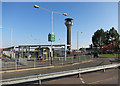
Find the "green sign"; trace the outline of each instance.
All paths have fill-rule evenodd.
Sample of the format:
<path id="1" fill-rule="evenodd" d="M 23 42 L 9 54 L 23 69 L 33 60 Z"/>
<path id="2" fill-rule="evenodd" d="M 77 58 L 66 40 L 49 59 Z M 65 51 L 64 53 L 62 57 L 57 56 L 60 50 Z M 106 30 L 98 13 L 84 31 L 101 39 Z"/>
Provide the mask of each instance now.
<path id="1" fill-rule="evenodd" d="M 48 37 L 48 41 L 54 42 L 55 40 L 55 34 L 52 33 L 52 34 L 49 33 Z"/>
<path id="2" fill-rule="evenodd" d="M 55 40 L 55 34 L 51 34 L 51 41 L 54 42 Z"/>

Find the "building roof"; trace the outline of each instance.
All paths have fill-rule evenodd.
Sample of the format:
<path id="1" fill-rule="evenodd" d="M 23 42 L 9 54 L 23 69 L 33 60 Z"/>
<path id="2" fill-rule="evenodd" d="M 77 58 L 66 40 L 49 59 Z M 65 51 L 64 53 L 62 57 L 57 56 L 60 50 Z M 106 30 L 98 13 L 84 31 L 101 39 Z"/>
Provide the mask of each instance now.
<path id="1" fill-rule="evenodd" d="M 69 20 L 70 21 L 74 19 L 70 18 L 67 18 L 64 20 Z"/>
<path id="2" fill-rule="evenodd" d="M 25 48 L 30 47 L 50 47 L 52 45 L 20 45 L 14 48 L 27 47 Z M 58 47 L 65 46 L 65 44 L 60 44 L 62 45 L 53 45 L 53 47 Z M 12 47 L 4 48 L 4 50 L 13 49 L 14 47 L 13 45 Z"/>

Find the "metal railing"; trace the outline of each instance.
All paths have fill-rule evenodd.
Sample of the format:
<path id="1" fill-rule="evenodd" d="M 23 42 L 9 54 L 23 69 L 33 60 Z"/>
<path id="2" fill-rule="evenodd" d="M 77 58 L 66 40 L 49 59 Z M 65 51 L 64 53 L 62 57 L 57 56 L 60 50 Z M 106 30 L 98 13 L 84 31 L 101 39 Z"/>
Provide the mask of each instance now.
<path id="1" fill-rule="evenodd" d="M 50 60 L 46 60 L 42 61 L 43 60 L 38 60 L 35 58 L 27 59 L 27 58 L 13 59 L 8 59 L 2 58 L 1 62 L 2 60 L 2 70 L 11 70 L 16 69 L 14 70 L 25 68 L 29 68 L 40 67 L 47 66 L 51 65 L 51 62 Z M 53 64 L 52 65 L 60 65 L 73 63 L 83 61 L 87 61 L 92 59 L 90 55 L 84 55 L 86 56 L 81 56 L 71 57 L 67 57 L 65 62 L 64 57 L 55 57 L 53 60 Z"/>
<path id="2" fill-rule="evenodd" d="M 105 65 L 101 66 L 92 67 L 79 69 L 66 71 L 51 73 L 47 74 L 43 74 L 31 76 L 22 77 L 18 78 L 7 79 L 3 80 L 0 81 L 0 84 L 4 85 L 15 84 L 23 83 L 27 82 L 36 81 L 40 81 L 46 79 L 55 78 L 64 76 L 77 74 L 89 72 L 100 70 L 104 70 L 110 68 L 119 67 L 120 65 L 120 63 L 116 63 L 116 64 Z"/>

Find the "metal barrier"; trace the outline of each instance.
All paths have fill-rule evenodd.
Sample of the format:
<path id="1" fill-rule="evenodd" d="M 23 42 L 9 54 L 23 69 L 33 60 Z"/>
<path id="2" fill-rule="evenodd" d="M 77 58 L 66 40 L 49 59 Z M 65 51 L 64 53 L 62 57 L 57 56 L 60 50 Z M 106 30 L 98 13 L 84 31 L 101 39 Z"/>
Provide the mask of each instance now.
<path id="1" fill-rule="evenodd" d="M 118 64 L 103 65 L 103 66 L 92 67 L 79 69 L 66 71 L 58 72 L 46 74 L 35 75 L 33 76 L 29 76 L 17 78 L 8 79 L 2 80 L 0 81 L 0 85 L 2 82 L 2 85 L 16 84 L 28 82 L 35 81 L 40 81 L 41 83 L 41 80 L 47 79 L 60 77 L 64 76 L 77 74 L 89 72 L 100 70 L 104 70 L 110 68 L 119 67 L 120 65 L 120 63 L 116 63 Z"/>
<path id="2" fill-rule="evenodd" d="M 42 61 L 43 60 L 38 60 L 35 58 L 28 59 L 26 58 L 14 59 L 10 59 L 2 58 L 2 70 L 8 70 L 12 69 L 10 70 L 17 69 L 15 70 L 25 68 L 31 68 L 38 67 L 47 66 L 51 65 L 51 61 L 50 60 L 46 60 Z M 89 56 L 91 55 L 88 55 L 84 56 L 80 56 L 75 58 L 73 57 L 67 57 L 65 62 L 64 57 L 54 57 L 53 62 L 52 66 L 53 65 L 59 65 L 74 63 L 82 61 L 87 61 L 93 59 Z"/>

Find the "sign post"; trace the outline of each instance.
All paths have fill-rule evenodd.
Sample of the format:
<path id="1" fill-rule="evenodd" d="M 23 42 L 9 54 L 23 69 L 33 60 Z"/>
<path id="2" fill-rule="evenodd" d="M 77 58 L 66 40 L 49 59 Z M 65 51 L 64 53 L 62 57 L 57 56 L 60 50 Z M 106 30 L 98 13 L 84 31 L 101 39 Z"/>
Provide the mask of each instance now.
<path id="1" fill-rule="evenodd" d="M 53 56 L 52 47 L 52 42 L 54 42 L 55 40 L 55 34 L 53 33 L 50 34 L 49 32 L 48 37 L 48 41 L 50 41 L 51 43 L 51 65 L 52 63 Z"/>

